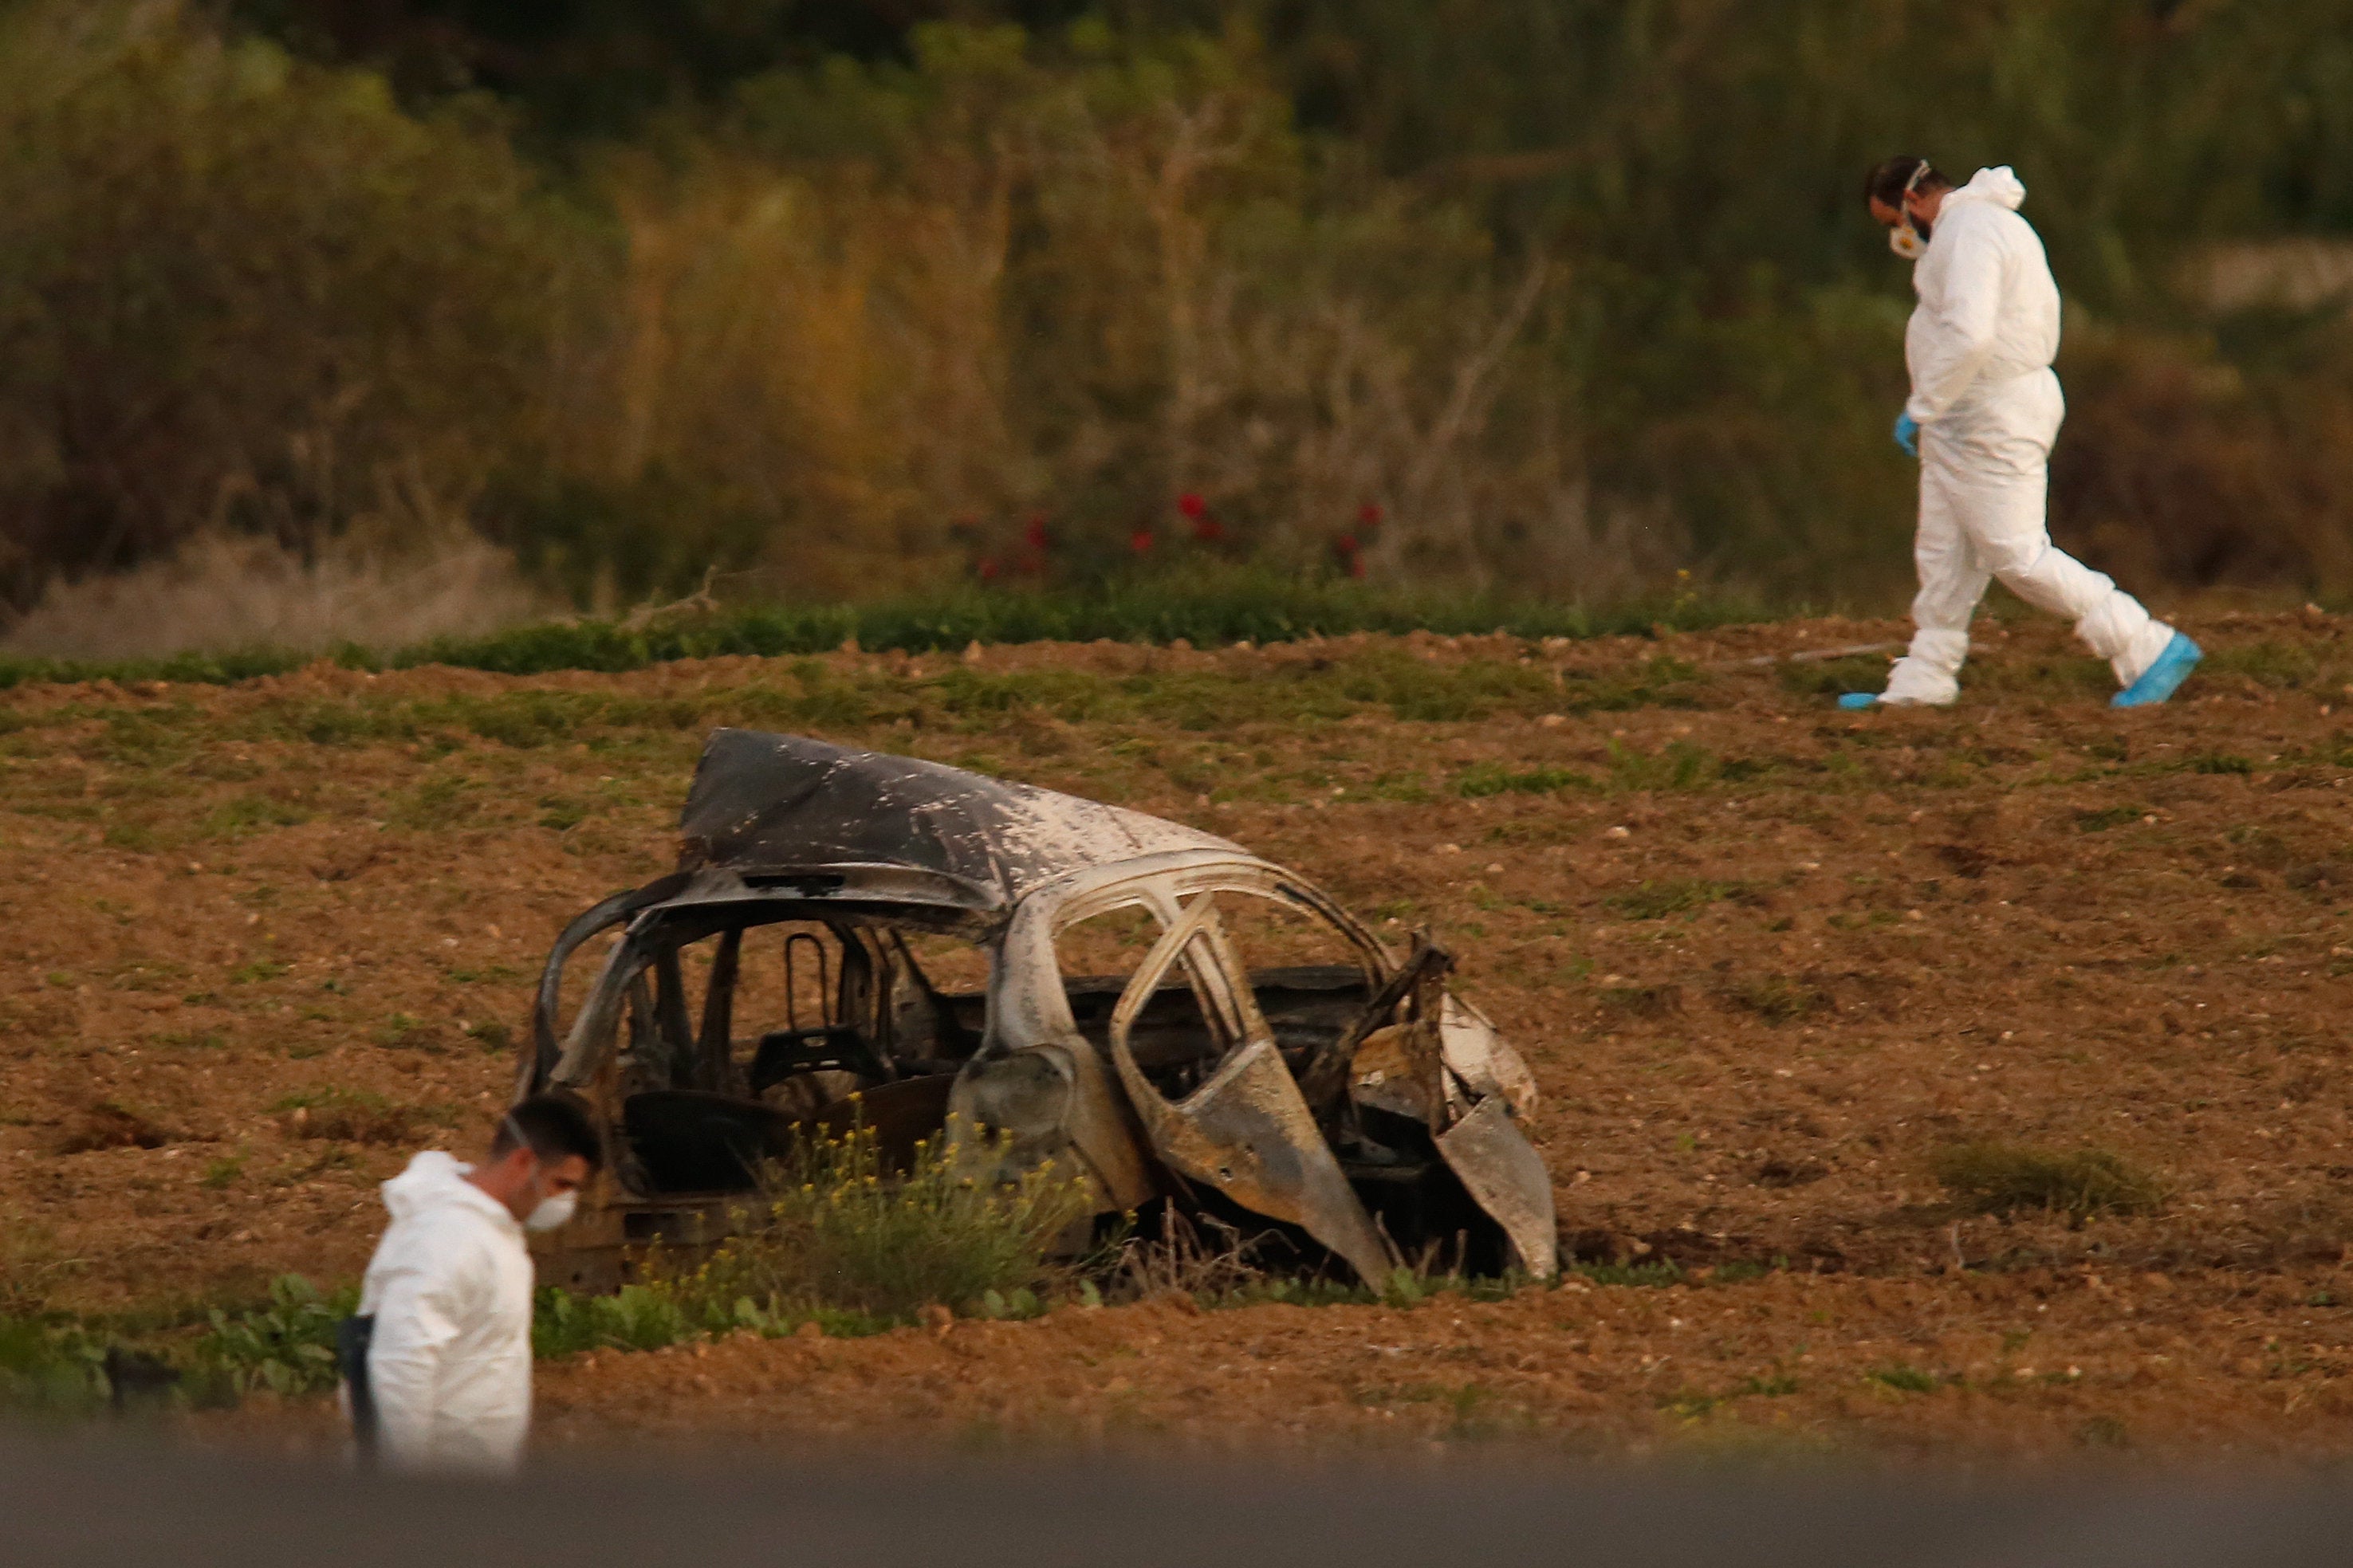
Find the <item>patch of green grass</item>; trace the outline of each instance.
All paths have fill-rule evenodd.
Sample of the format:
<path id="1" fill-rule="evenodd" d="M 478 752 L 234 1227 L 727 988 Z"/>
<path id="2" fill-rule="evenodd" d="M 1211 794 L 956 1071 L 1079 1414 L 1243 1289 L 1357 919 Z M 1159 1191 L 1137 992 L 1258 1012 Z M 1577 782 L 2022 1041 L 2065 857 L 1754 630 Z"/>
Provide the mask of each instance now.
<path id="1" fill-rule="evenodd" d="M 286 1096 L 269 1107 L 296 1136 L 330 1142 L 396 1146 L 409 1142 L 426 1129 L 450 1126 L 457 1119 L 450 1109 L 397 1103 L 370 1090 L 332 1086 Z"/>
<path id="2" fill-rule="evenodd" d="M 1623 791 L 1684 791 L 1705 787 L 1721 778 L 1722 761 L 1707 749 L 1684 741 L 1672 742 L 1654 753 L 1647 753 L 1613 740 L 1609 746 L 1611 787 Z"/>
<path id="3" fill-rule="evenodd" d="M 1515 770 L 1504 763 L 1479 763 L 1464 771 L 1457 781 L 1457 794 L 1469 798 L 1489 797 L 1509 793 L 1545 795 L 1571 790 L 1591 792 L 1601 789 L 1600 783 L 1582 771 L 1565 768 L 1541 767 Z"/>
<path id="4" fill-rule="evenodd" d="M 299 826 L 310 820 L 310 813 L 297 806 L 262 795 L 248 793 L 213 808 L 200 820 L 196 829 L 197 837 L 213 839 L 237 839 L 272 828 Z"/>
<path id="5" fill-rule="evenodd" d="M 2006 1214 L 2037 1210 L 2065 1215 L 2078 1222 L 2101 1214 L 2152 1214 L 2163 1205 L 2164 1188 L 2155 1175 L 2114 1152 L 2095 1148 L 2060 1152 L 1987 1140 L 1956 1145 L 1936 1152 L 1930 1159 L 1931 1173 L 1958 1201 L 1981 1213 Z"/>
<path id="6" fill-rule="evenodd" d="M 2251 775 L 2254 771 L 2254 764 L 2251 759 L 2234 754 L 2216 752 L 2200 754 L 2188 759 L 2186 765 L 2189 771 L 2200 774 L 2220 775 Z"/>
<path id="7" fill-rule="evenodd" d="M 1669 1259 L 1652 1262 L 1608 1263 L 1579 1263 L 1569 1265 L 1562 1270 L 1563 1278 L 1577 1278 L 1598 1286 L 1648 1288 L 1662 1288 L 1690 1283 L 1690 1276 L 1681 1266 Z"/>
<path id="8" fill-rule="evenodd" d="M 1653 985 L 1618 985 L 1602 987 L 1596 995 L 1606 1009 L 1638 1017 L 1662 1017 L 1680 1011 L 1683 1003 L 1680 986 L 1667 984 Z"/>
<path id="9" fill-rule="evenodd" d="M 1748 890 L 1744 883 L 1686 879 L 1643 882 L 1636 889 L 1606 895 L 1602 900 L 1603 906 L 1624 919 L 1639 921 L 1654 920 L 1698 909 L 1715 902 L 1742 896 Z"/>
<path id="10" fill-rule="evenodd" d="M 462 1031 L 487 1053 L 496 1054 L 511 1049 L 514 1044 L 514 1030 L 507 1024 L 494 1019 L 469 1023 Z"/>
<path id="11" fill-rule="evenodd" d="M 140 853 L 153 852 L 163 846 L 164 839 L 153 824 L 119 818 L 109 823 L 101 836 L 105 847 Z"/>
<path id="12" fill-rule="evenodd" d="M 441 830 L 468 826 L 475 816 L 477 786 L 473 780 L 453 773 L 439 773 L 424 780 L 394 802 L 385 816 L 393 826 L 415 829 Z"/>
<path id="13" fill-rule="evenodd" d="M 2103 832 L 2137 821 L 2148 813 L 2146 807 L 2132 805 L 2116 805 L 2103 808 L 2075 811 L 2073 815 L 2073 824 L 2078 831 L 2088 834 Z"/>
<path id="14" fill-rule="evenodd" d="M 439 1031 L 433 1026 L 406 1012 L 394 1011 L 374 1033 L 377 1044 L 387 1048 L 436 1051 L 441 1048 Z"/>
<path id="15" fill-rule="evenodd" d="M 2342 678 L 2343 672 L 2324 665 L 2319 649 L 2327 645 L 2310 642 L 2265 642 L 2210 650 L 2202 662 L 2201 676 L 2239 675 L 2272 689 L 2297 689 L 2315 685 L 2335 686 Z"/>
<path id="16" fill-rule="evenodd" d="M 246 1155 L 241 1152 L 234 1155 L 216 1158 L 207 1163 L 200 1178 L 200 1185 L 209 1191 L 222 1191 L 232 1185 L 242 1174 L 246 1161 Z"/>
<path id="17" fill-rule="evenodd" d="M 284 962 L 268 959 L 257 959 L 237 966 L 230 972 L 230 982 L 235 984 L 252 984 L 264 983 L 280 978 L 290 971 L 291 965 Z"/>
<path id="18" fill-rule="evenodd" d="M 1928 1394 L 1936 1392 L 1940 1385 L 1938 1379 L 1932 1373 L 1906 1363 L 1898 1363 L 1873 1369 L 1864 1373 L 1866 1380 L 1900 1392 L 1914 1394 Z"/>
<path id="19" fill-rule="evenodd" d="M 1774 974 L 1737 982 L 1726 987 L 1721 994 L 1733 1005 L 1754 1015 L 1777 1027 L 1811 1016 L 1833 1005 L 1831 997 L 1820 988 L 1783 975 Z"/>

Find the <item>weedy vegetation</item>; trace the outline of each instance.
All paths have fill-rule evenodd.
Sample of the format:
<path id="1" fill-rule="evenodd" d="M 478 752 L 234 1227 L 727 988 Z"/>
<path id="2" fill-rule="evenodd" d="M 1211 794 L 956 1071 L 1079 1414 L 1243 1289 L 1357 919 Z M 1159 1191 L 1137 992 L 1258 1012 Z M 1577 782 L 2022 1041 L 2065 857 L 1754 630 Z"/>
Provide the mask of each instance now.
<path id="1" fill-rule="evenodd" d="M 1989 1141 L 1958 1144 L 1936 1152 L 1929 1163 L 1934 1177 L 1959 1202 L 1979 1213 L 2003 1215 L 2032 1210 L 2063 1215 L 2078 1224 L 2100 1215 L 2144 1215 L 2157 1212 L 2164 1203 L 2165 1188 L 2154 1174 L 2114 1152 L 2091 1147 L 2063 1152 Z"/>

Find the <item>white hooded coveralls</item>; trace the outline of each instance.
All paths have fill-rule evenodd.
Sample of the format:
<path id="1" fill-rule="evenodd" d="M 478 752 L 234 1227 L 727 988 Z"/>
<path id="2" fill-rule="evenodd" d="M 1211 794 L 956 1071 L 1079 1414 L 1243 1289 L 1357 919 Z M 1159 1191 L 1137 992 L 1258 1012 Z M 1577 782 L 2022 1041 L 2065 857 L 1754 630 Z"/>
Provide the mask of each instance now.
<path id="1" fill-rule="evenodd" d="M 462 1178 L 472 1168 L 438 1151 L 421 1152 L 381 1190 L 392 1218 L 366 1271 L 360 1310 L 375 1318 L 367 1371 L 379 1421 L 379 1453 L 388 1468 L 503 1473 L 516 1468 L 528 1429 L 532 1398 L 532 1303 L 534 1272 L 522 1226 L 506 1207 Z"/>
<path id="2" fill-rule="evenodd" d="M 1968 653 L 1968 625 L 1990 577 L 2032 605 L 2070 618 L 2082 639 L 2109 664 L 2120 686 L 2129 686 L 2163 651 L 2174 633 L 2111 581 L 2053 546 L 2046 528 L 2047 462 L 2065 408 L 2052 364 L 2061 334 L 2061 300 L 2038 235 L 2018 213 L 2026 191 L 2010 168 L 1981 169 L 1966 186 L 1947 193 L 1933 223 L 1931 243 L 1914 268 L 1916 302 L 1905 340 L 1913 392 L 1905 410 L 1920 426 L 1920 504 L 1915 554 L 1920 586 L 1913 606 L 1916 635 L 1891 672 L 1884 700 L 1946 705 L 1958 697 L 1957 675 Z"/>

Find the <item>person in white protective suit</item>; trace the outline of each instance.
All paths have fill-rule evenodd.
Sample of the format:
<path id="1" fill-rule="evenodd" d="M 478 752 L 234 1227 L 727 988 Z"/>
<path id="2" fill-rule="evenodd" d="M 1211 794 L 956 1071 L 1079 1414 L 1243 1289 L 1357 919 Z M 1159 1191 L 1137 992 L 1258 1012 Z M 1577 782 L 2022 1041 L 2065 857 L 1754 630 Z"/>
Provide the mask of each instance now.
<path id="1" fill-rule="evenodd" d="M 1957 190 L 1922 158 L 1899 156 L 1874 169 L 1865 189 L 1872 216 L 1889 230 L 1891 249 L 1913 261 L 1916 303 L 1905 337 L 1912 395 L 1895 425 L 1895 441 L 1921 465 L 1913 639 L 1881 693 L 1847 693 L 1841 707 L 1948 705 L 1957 700 L 1970 618 L 1989 580 L 1997 579 L 2026 603 L 2072 619 L 2078 636 L 2111 667 L 2119 687 L 2115 706 L 2140 706 L 2169 699 L 2203 655 L 2192 639 L 2151 616 L 2137 600 L 2052 544 L 2046 528 L 2047 459 L 2065 410 L 2052 364 L 2061 333 L 2061 300 L 2038 235 L 2019 213 L 2025 189 L 2009 167 L 1984 169 Z"/>
<path id="2" fill-rule="evenodd" d="M 543 1094 L 520 1102 L 502 1118 L 486 1160 L 470 1166 L 438 1150 L 422 1152 L 381 1189 L 392 1219 L 366 1270 L 358 1316 L 345 1323 L 340 1342 L 347 1402 L 362 1458 L 398 1469 L 509 1473 L 519 1464 L 531 1414 L 533 1270 L 524 1231 L 554 1228 L 571 1218 L 581 1186 L 601 1163 L 601 1144 L 586 1115 L 569 1100 Z"/>

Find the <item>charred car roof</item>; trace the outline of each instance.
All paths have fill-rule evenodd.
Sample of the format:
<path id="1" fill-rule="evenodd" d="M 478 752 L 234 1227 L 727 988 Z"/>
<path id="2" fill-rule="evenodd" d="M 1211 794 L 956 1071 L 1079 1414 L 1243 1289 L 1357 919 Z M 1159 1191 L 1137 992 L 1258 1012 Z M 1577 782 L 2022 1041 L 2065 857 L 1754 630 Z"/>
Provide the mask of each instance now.
<path id="1" fill-rule="evenodd" d="M 1227 839 L 1130 810 L 916 759 L 836 746 L 807 738 L 723 728 L 712 733 L 702 755 L 681 816 L 681 872 L 731 871 L 750 887 L 789 886 L 830 869 L 886 868 L 944 879 L 981 893 L 991 907 L 1008 909 L 1037 888 L 1073 872 L 1176 851 L 1210 851 L 1254 862 L 1258 858 Z"/>

